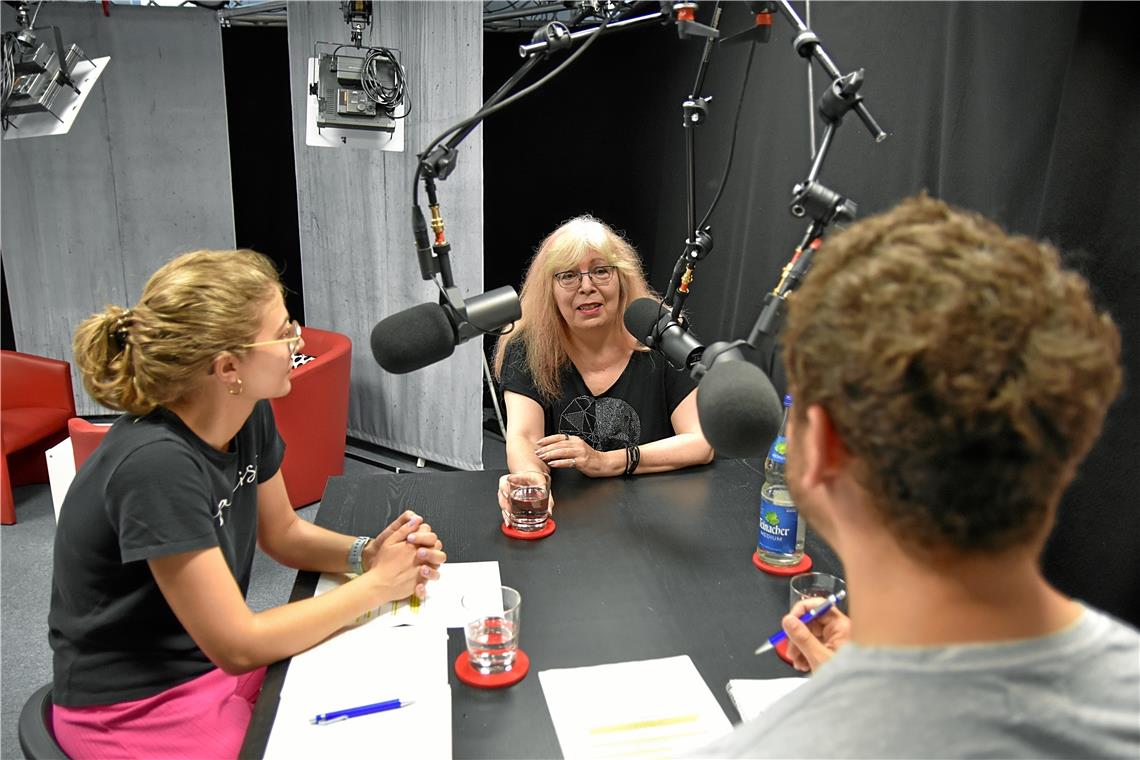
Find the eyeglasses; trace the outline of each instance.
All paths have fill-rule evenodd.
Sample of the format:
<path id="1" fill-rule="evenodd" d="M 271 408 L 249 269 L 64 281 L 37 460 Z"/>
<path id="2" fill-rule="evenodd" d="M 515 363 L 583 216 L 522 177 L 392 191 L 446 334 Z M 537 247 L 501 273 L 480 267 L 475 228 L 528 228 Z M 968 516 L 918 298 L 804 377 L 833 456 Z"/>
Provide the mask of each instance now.
<path id="1" fill-rule="evenodd" d="M 558 272 L 553 275 L 554 280 L 562 287 L 566 289 L 574 289 L 579 287 L 584 277 L 588 275 L 595 285 L 606 285 L 612 278 L 616 267 L 611 265 L 602 265 L 590 268 L 587 272 L 568 271 Z"/>
<path id="2" fill-rule="evenodd" d="M 287 327 L 291 333 L 289 337 L 265 341 L 250 343 L 239 346 L 239 348 L 251 348 L 260 346 L 273 345 L 283 343 L 287 344 L 290 353 L 295 353 L 300 344 L 302 335 L 302 327 L 296 320 L 292 320 Z"/>

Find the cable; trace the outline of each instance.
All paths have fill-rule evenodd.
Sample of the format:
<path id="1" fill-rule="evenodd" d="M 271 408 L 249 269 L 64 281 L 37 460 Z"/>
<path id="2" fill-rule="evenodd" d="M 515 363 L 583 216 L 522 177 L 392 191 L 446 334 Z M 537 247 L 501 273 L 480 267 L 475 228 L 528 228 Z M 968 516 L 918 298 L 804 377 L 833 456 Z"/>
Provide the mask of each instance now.
<path id="1" fill-rule="evenodd" d="M 368 47 L 361 68 L 361 82 L 366 95 L 384 109 L 391 118 L 405 118 L 410 112 L 410 102 L 404 114 L 398 117 L 394 115 L 396 108 L 406 101 L 408 93 L 406 71 L 390 48 Z M 392 72 L 393 85 L 387 86 L 381 78 L 381 66 L 383 62 L 390 63 Z"/>
<path id="2" fill-rule="evenodd" d="M 9 121 L 7 117 L 7 112 L 15 81 L 15 59 L 19 46 L 14 32 L 4 33 L 2 41 L 3 53 L 3 74 L 0 105 L 0 113 L 3 129 L 8 129 Z"/>
<path id="3" fill-rule="evenodd" d="M 558 66 L 536 82 L 511 96 L 488 108 L 479 111 L 470 117 L 452 126 L 435 138 L 420 155 L 427 156 L 441 142 L 454 133 L 493 114 L 538 89 L 560 73 L 587 50 L 603 33 L 611 19 L 608 15 L 596 29 L 595 33 L 576 51 Z M 418 187 L 422 169 L 422 162 L 418 162 L 413 177 L 413 207 L 418 206 Z"/>
<path id="4" fill-rule="evenodd" d="M 744 77 L 741 85 L 728 155 L 721 181 L 711 205 L 701 221 L 697 226 L 698 230 L 703 229 L 719 202 L 725 188 L 731 170 L 744 98 L 749 78 L 754 55 L 757 44 L 754 40 L 751 44 Z"/>
<path id="5" fill-rule="evenodd" d="M 812 145 L 812 161 L 815 161 L 815 82 L 812 78 L 812 57 L 808 55 L 807 62 L 807 123 L 808 139 Z M 804 0 L 804 16 L 808 20 L 804 22 L 810 29 L 812 26 L 812 0 Z"/>

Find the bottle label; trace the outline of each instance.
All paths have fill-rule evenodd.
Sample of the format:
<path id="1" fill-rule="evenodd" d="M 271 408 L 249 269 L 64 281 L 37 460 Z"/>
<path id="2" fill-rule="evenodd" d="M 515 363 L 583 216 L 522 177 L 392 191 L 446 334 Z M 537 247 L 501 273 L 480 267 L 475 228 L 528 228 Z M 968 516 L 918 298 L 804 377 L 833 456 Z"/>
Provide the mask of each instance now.
<path id="1" fill-rule="evenodd" d="M 798 512 L 794 506 L 782 506 L 774 504 L 767 499 L 761 497 L 757 547 L 760 551 L 776 554 L 794 554 L 796 549 Z"/>
<path id="2" fill-rule="evenodd" d="M 784 435 L 778 435 L 771 445 L 768 456 L 774 462 L 780 464 L 784 464 L 786 460 L 787 443 Z"/>

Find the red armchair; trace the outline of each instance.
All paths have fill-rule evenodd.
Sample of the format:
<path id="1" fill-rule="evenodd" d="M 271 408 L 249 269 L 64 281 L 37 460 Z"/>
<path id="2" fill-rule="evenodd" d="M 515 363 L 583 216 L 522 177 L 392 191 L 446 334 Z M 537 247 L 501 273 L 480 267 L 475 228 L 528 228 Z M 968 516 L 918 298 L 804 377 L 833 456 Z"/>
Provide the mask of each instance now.
<path id="1" fill-rule="evenodd" d="M 13 524 L 17 522 L 12 489 L 13 485 L 48 482 L 45 451 L 67 437 L 67 421 L 76 414 L 69 362 L 6 350 L 0 352 L 0 437 L 2 441 L 3 467 L 0 488 L 0 524 Z"/>
<path id="2" fill-rule="evenodd" d="M 282 471 L 291 504 L 296 509 L 321 499 L 327 478 L 343 474 L 346 442 L 349 382 L 351 363 L 351 341 L 346 335 L 304 326 L 302 336 L 305 344 L 301 352 L 316 359 L 293 369 L 290 394 L 271 401 L 278 429 L 287 446 Z"/>
<path id="3" fill-rule="evenodd" d="M 74 417 L 68 421 L 67 429 L 71 440 L 75 471 L 77 472 L 89 456 L 94 452 L 110 429 L 110 424 L 97 424 L 80 417 Z"/>
<path id="4" fill-rule="evenodd" d="M 316 358 L 292 371 L 292 390 L 287 396 L 271 400 L 278 429 L 286 444 L 286 455 L 281 468 L 291 503 L 296 509 L 319 500 L 329 477 L 343 474 L 347 427 L 348 395 L 351 358 L 351 341 L 346 335 L 305 327 L 303 353 Z M 109 429 L 109 425 L 99 425 L 75 416 L 73 406 L 70 420 L 64 419 L 63 428 L 71 437 L 76 472 L 99 444 Z M 7 448 L 8 432 L 5 426 L 5 452 Z"/>

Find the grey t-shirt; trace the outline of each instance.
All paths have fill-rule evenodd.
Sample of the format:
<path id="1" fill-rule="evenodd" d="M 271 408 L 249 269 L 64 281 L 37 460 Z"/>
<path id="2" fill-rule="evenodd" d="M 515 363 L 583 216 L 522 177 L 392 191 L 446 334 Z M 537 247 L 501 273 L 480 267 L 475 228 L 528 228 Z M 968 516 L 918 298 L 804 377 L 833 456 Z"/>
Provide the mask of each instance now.
<path id="1" fill-rule="evenodd" d="M 1081 617 L 1067 629 L 1049 636 L 1010 643 L 903 648 L 870 648 L 848 643 L 804 685 L 725 738 L 693 754 L 697 757 L 764 757 L 1047 758 L 1140 757 L 1140 632 L 1087 606 Z"/>

